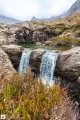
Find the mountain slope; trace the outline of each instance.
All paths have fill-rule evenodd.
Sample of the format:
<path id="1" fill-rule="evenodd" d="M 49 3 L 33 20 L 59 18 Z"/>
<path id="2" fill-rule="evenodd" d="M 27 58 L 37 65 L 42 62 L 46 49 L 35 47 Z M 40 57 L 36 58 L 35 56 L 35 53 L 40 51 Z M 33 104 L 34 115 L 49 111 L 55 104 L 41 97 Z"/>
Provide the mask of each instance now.
<path id="1" fill-rule="evenodd" d="M 44 18 L 42 19 L 36 18 L 34 15 L 31 19 L 31 21 L 35 21 L 33 20 L 37 21 L 48 20 L 54 20 L 60 18 L 62 15 L 58 16 L 55 17 L 53 16 L 49 18 Z"/>
<path id="2" fill-rule="evenodd" d="M 68 16 L 73 13 L 79 11 L 80 11 L 80 0 L 77 0 L 70 8 L 63 16 L 63 17 Z"/>
<path id="3" fill-rule="evenodd" d="M 74 13 L 75 12 L 79 12 L 80 10 L 80 0 L 76 0 L 76 2 L 74 2 L 74 3 L 66 13 L 62 15 L 54 17 L 55 16 L 49 17 L 51 18 L 45 18 L 47 19 L 44 18 L 44 20 L 54 20 L 59 18 L 68 16 Z M 34 20 L 39 21 L 43 20 L 43 19 L 39 19 L 34 16 L 33 16 L 31 20 Z"/>
<path id="4" fill-rule="evenodd" d="M 0 22 L 7 24 L 11 24 L 20 22 L 21 21 L 11 18 L 1 15 L 0 16 Z"/>

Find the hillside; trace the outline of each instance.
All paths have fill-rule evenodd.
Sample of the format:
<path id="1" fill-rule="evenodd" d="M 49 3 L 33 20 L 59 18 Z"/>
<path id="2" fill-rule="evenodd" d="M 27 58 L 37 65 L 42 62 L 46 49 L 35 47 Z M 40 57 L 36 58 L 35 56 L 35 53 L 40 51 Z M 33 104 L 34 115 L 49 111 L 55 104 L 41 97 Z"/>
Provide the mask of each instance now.
<path id="1" fill-rule="evenodd" d="M 75 12 L 79 12 L 80 10 L 80 0 L 77 0 L 70 8 L 63 16 L 66 17 L 64 16 L 68 16 Z"/>
<path id="2" fill-rule="evenodd" d="M 22 23 L 12 24 L 14 25 L 9 25 L 6 27 L 2 25 L 1 25 L 2 32 L 0 33 L 2 37 L 4 36 L 6 38 L 8 39 L 4 39 L 2 40 L 6 40 L 7 44 L 12 43 L 27 42 L 31 43 L 32 42 L 37 43 L 35 42 L 40 42 L 44 43 L 46 41 L 50 41 L 54 42 L 50 44 L 54 45 L 69 46 L 76 45 L 80 45 L 80 12 L 75 12 L 77 13 L 72 14 L 69 16 L 63 18 L 55 19 L 57 20 L 45 21 L 46 20 L 40 21 L 27 21 Z M 2 31 L 3 29 L 6 31 Z M 8 28 L 10 29 L 7 29 Z"/>
<path id="3" fill-rule="evenodd" d="M 1 15 L 0 16 L 0 22 L 7 24 L 11 24 L 20 22 L 21 21 L 11 18 Z"/>

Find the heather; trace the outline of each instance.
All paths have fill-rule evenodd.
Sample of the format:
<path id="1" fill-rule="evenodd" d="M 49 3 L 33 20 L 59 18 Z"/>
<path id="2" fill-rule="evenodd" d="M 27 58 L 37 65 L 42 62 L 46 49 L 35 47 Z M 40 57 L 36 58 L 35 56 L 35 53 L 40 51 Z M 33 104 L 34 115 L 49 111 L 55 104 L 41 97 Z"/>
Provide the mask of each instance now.
<path id="1" fill-rule="evenodd" d="M 59 84 L 56 84 L 52 86 L 47 85 L 49 84 L 44 85 L 42 81 L 42 78 L 39 79 L 41 80 L 37 80 L 36 76 L 30 71 L 30 68 L 28 68 L 24 74 L 22 73 L 17 73 L 13 75 L 10 79 L 8 78 L 7 80 L 7 77 L 2 79 L 1 81 L 3 82 L 3 87 L 1 88 L 0 95 L 0 114 L 4 114 L 3 113 L 8 115 L 7 118 L 7 120 L 72 120 L 76 118 L 76 120 L 78 120 L 78 110 L 76 105 L 74 101 L 71 101 L 71 97 L 69 95 L 68 89 L 67 87 L 63 88 L 61 88 Z M 0 87 L 2 86 L 0 83 Z"/>

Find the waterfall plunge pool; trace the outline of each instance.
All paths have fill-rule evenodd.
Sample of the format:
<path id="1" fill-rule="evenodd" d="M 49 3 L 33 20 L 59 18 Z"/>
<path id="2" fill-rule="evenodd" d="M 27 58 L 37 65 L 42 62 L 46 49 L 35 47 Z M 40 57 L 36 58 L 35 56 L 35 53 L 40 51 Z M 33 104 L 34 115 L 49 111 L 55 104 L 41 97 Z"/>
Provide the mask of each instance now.
<path id="1" fill-rule="evenodd" d="M 63 46 L 52 46 L 48 45 L 42 46 L 36 46 L 36 44 L 34 43 L 18 43 L 18 45 L 25 47 L 23 48 L 28 48 L 33 49 L 42 48 L 48 50 L 54 50 L 65 51 L 71 49 L 71 47 Z"/>

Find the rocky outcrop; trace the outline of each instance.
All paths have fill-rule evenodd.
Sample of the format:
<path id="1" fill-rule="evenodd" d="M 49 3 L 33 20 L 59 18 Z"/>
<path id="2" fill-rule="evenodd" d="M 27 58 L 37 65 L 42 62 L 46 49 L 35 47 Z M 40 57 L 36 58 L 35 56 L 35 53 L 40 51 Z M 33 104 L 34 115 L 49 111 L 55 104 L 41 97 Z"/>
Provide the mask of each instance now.
<path id="1" fill-rule="evenodd" d="M 39 49 L 33 50 L 30 56 L 29 66 L 30 65 L 32 71 L 37 74 L 41 71 L 38 70 L 40 69 L 41 59 L 42 56 L 45 52 L 45 50 L 40 48 Z"/>
<path id="2" fill-rule="evenodd" d="M 10 28 L 9 25 L 5 25 L 5 24 L 0 24 L 0 46 L 2 46 L 2 45 L 8 45 L 8 44 L 16 43 L 15 33 L 14 32 L 16 28 L 16 26 L 15 29 L 14 28 Z M 14 29 L 14 30 L 13 30 Z"/>
<path id="3" fill-rule="evenodd" d="M 16 38 L 18 43 L 21 43 L 19 42 L 24 43 L 22 42 L 26 43 L 30 43 L 43 42 L 47 40 L 46 35 L 47 34 L 43 31 L 46 29 L 46 26 L 40 26 L 35 29 L 31 29 L 30 27 L 25 27 L 27 26 L 19 28 L 16 32 L 15 30 L 15 38 Z"/>
<path id="4" fill-rule="evenodd" d="M 28 43 L 32 42 L 33 33 L 33 29 L 32 31 L 31 29 L 26 27 L 22 27 L 22 28 L 17 30 L 15 33 L 16 35 L 15 36 L 18 41 L 18 43 L 22 42 L 21 43 L 25 42 Z"/>
<path id="5" fill-rule="evenodd" d="M 13 45 L 3 45 L 2 48 L 8 55 L 10 60 L 11 60 L 12 63 L 15 69 L 17 69 L 18 68 L 21 57 L 23 49 L 25 49 L 21 46 L 15 45 L 11 44 Z"/>
<path id="6" fill-rule="evenodd" d="M 73 81 L 77 80 L 80 75 L 80 47 L 76 47 L 74 48 L 73 48 L 67 51 L 65 51 L 61 53 L 60 54 L 58 58 L 57 63 L 55 74 L 56 75 L 60 76 L 65 79 L 69 81 Z"/>
<path id="7" fill-rule="evenodd" d="M 27 26 L 22 27 L 15 31 L 15 37 L 18 43 L 21 43 L 19 42 L 24 43 L 22 42 L 31 43 L 42 42 L 43 43 L 48 40 L 49 40 L 49 38 L 60 35 L 64 30 L 65 29 L 66 29 L 64 24 L 57 24 L 53 26 L 43 25 L 39 25 L 35 28 L 34 29 L 30 28 L 30 26 L 27 27 Z"/>
<path id="8" fill-rule="evenodd" d="M 3 79 L 1 78 L 7 77 L 7 78 L 13 74 L 15 72 L 16 72 L 13 67 L 6 53 L 1 49 L 0 50 L 0 79 Z"/>
<path id="9" fill-rule="evenodd" d="M 38 42 L 42 42 L 43 43 L 47 40 L 47 36 L 45 32 L 40 30 L 35 30 L 33 33 L 33 41 L 34 43 Z"/>

